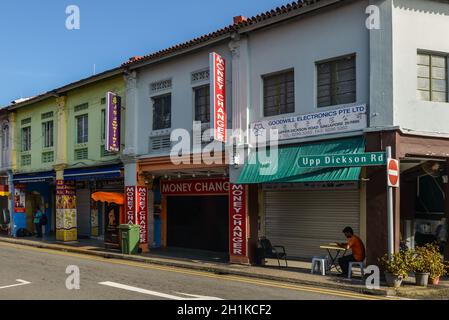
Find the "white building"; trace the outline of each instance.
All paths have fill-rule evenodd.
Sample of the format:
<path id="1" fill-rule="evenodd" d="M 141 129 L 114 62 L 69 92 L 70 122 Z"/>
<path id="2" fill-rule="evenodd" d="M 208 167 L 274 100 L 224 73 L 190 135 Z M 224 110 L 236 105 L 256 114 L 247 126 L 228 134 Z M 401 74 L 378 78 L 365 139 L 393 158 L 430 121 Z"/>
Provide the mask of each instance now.
<path id="1" fill-rule="evenodd" d="M 165 181 L 225 176 L 229 170 L 231 183 L 248 184 L 248 208 L 245 235 L 249 249 L 247 257 L 252 257 L 258 236 L 266 235 L 274 244 L 285 245 L 289 256 L 305 259 L 320 252 L 320 244 L 343 240 L 341 230 L 348 225 L 352 226 L 366 243 L 368 260 L 374 262 L 387 250 L 386 166 L 305 169 L 295 165 L 298 156 L 329 155 L 368 152 L 383 152 L 387 146 L 393 146 L 393 156 L 401 160 L 401 188 L 395 191 L 395 247 L 399 249 L 400 235 L 413 246 L 416 225 L 429 224 L 431 230 L 443 215 L 449 213 L 447 177 L 449 149 L 447 58 L 449 54 L 449 41 L 444 33 L 449 27 L 449 5 L 443 1 L 421 0 L 365 0 L 353 1 L 321 0 L 289 5 L 247 20 L 239 18 L 234 25 L 172 48 L 134 59 L 125 65 L 128 71 L 126 156 L 126 185 L 133 185 Z M 279 169 L 272 177 L 262 177 L 257 174 L 258 165 L 252 166 L 247 162 L 228 166 L 196 164 L 175 167 L 169 159 L 170 144 L 168 137 L 172 130 L 179 128 L 191 130 L 194 119 L 206 121 L 210 118 L 197 116 L 204 107 L 196 97 L 207 95 L 203 90 L 208 86 L 208 53 L 216 51 L 228 61 L 228 115 L 233 129 L 251 130 L 272 127 L 281 130 Z M 160 209 L 163 245 L 170 246 L 170 237 L 176 230 L 170 228 L 171 211 L 182 211 L 182 205 L 174 203 L 169 196 L 154 195 L 150 218 Z M 439 191 L 430 208 L 426 203 L 429 196 L 418 192 L 422 188 Z M 255 157 L 256 151 L 246 144 L 248 159 Z M 421 242 L 427 236 L 422 232 L 417 232 Z"/>

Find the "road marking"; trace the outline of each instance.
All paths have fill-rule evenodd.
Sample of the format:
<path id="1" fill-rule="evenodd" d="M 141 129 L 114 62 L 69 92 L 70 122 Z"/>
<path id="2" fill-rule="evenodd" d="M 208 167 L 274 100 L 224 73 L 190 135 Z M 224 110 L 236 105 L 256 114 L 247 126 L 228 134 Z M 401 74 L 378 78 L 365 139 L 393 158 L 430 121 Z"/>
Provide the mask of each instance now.
<path id="1" fill-rule="evenodd" d="M 177 293 L 183 295 L 190 297 L 190 298 L 181 297 L 158 292 L 156 291 L 148 290 L 136 287 L 126 285 L 118 283 L 112 282 L 106 281 L 108 282 L 102 282 L 98 284 L 111 287 L 125 290 L 144 294 L 158 297 L 173 300 L 222 300 L 220 298 L 189 294 L 181 293 Z"/>
<path id="2" fill-rule="evenodd" d="M 152 265 L 151 263 L 141 263 L 116 259 L 102 258 L 80 253 L 76 253 L 62 252 L 54 249 L 36 248 L 25 245 L 12 244 L 0 242 L 0 246 L 6 246 L 24 250 L 49 253 L 49 254 L 60 255 L 94 261 L 125 266 L 137 267 L 143 269 L 164 271 L 188 275 L 192 275 L 221 280 L 228 280 L 264 286 L 280 288 L 297 291 L 317 293 L 327 295 L 366 300 L 401 300 L 398 298 L 390 298 L 370 295 L 346 291 L 319 288 L 310 286 L 304 286 L 279 282 L 268 280 L 260 280 L 242 276 L 238 276 L 216 275 L 212 273 L 203 271 L 195 271 L 186 269 L 179 267 L 173 267 Z"/>
<path id="3" fill-rule="evenodd" d="M 27 285 L 31 284 L 32 283 L 24 280 L 18 279 L 16 279 L 16 282 L 20 282 L 19 283 L 11 285 L 5 286 L 0 287 L 0 291 L 2 289 L 5 289 L 15 287 Z"/>

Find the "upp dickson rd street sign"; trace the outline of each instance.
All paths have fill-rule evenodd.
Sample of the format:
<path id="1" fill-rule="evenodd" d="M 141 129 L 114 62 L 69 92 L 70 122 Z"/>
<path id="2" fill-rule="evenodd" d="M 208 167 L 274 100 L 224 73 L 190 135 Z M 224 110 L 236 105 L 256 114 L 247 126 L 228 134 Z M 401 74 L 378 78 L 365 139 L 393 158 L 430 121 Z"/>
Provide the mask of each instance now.
<path id="1" fill-rule="evenodd" d="M 315 155 L 299 157 L 297 161 L 297 165 L 302 168 L 316 168 L 339 167 L 349 167 L 372 166 L 381 166 L 386 165 L 387 160 L 385 152 L 378 152 L 376 153 L 370 153 L 348 154 L 324 155 Z"/>

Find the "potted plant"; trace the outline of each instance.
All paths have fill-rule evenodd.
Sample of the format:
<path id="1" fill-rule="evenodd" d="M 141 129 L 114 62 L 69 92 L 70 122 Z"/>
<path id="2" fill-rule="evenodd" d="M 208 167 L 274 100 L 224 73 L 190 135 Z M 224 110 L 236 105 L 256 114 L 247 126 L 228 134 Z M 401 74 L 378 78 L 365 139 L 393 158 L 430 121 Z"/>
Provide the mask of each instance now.
<path id="1" fill-rule="evenodd" d="M 398 288 L 401 286 L 403 279 L 407 277 L 409 269 L 408 263 L 409 257 L 409 253 L 404 251 L 395 254 L 390 257 L 386 255 L 379 259 L 380 264 L 385 270 L 385 274 L 387 285 L 390 287 Z"/>
<path id="2" fill-rule="evenodd" d="M 444 264 L 441 266 L 438 262 L 442 262 L 440 254 L 437 249 L 434 249 L 434 245 L 430 244 L 427 244 L 423 246 L 416 248 L 413 257 L 411 265 L 412 269 L 415 274 L 416 284 L 419 286 L 426 287 L 429 282 L 429 278 L 434 279 L 438 278 L 442 274 L 444 268 Z"/>
<path id="3" fill-rule="evenodd" d="M 425 247 L 427 254 L 427 260 L 430 280 L 431 284 L 435 285 L 439 284 L 439 280 L 441 276 L 447 275 L 448 268 L 444 261 L 443 257 L 440 253 L 439 248 L 437 244 L 427 244 Z"/>

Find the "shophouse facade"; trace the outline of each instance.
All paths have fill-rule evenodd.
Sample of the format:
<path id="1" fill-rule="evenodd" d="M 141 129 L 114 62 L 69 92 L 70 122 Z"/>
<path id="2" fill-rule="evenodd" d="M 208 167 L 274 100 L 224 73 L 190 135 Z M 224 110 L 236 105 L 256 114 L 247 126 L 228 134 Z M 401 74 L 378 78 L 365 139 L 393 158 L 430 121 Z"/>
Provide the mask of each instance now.
<path id="1" fill-rule="evenodd" d="M 39 206 L 47 216 L 49 222 L 45 231 L 46 235 L 55 235 L 58 241 L 75 241 L 80 238 L 100 237 L 118 244 L 117 234 L 112 240 L 108 238 L 106 225 L 110 222 L 109 215 L 114 215 L 113 219 L 118 226 L 123 206 L 123 168 L 120 158 L 121 144 L 115 152 L 106 151 L 106 138 L 108 93 L 124 98 L 125 89 L 121 69 L 117 68 L 79 81 L 8 107 L 9 112 L 15 118 L 15 156 L 18 160 L 13 175 L 15 197 L 14 214 L 14 231 L 23 228 L 34 231 L 32 220 L 33 214 Z M 103 199 L 112 193 L 122 200 L 109 203 Z"/>
<path id="2" fill-rule="evenodd" d="M 387 225 L 386 166 L 307 169 L 295 166 L 298 159 L 306 156 L 385 151 L 387 146 L 393 147 L 393 157 L 400 160 L 400 188 L 394 190 L 394 244 L 397 252 L 402 242 L 410 247 L 432 241 L 434 232 L 443 217 L 449 215 L 447 175 L 448 133 L 449 128 L 445 122 L 448 114 L 448 81 L 447 76 L 448 42 L 440 31 L 449 27 L 448 5 L 439 1 L 393 1 L 321 1 L 309 7 L 309 11 L 322 5 L 318 15 L 309 14 L 306 9 L 302 16 L 269 29 L 253 32 L 250 27 L 239 29 L 240 38 L 248 44 L 247 64 L 243 69 L 249 80 L 249 95 L 241 97 L 250 107 L 239 111 L 242 128 L 249 126 L 255 133 L 261 128 L 275 128 L 279 130 L 279 170 L 271 178 L 257 175 L 258 166 L 247 164 L 231 169 L 231 182 L 257 184 L 259 191 L 258 207 L 260 226 L 259 235 L 264 235 L 279 244 L 285 245 L 290 256 L 309 258 L 319 252 L 319 244 L 341 241 L 341 230 L 344 225 L 352 226 L 367 245 L 367 262 L 376 264 L 378 258 L 387 252 Z M 280 72 L 283 83 L 275 88 L 285 90 L 287 99 L 281 94 L 273 94 L 280 103 L 273 103 L 270 83 Z M 316 135 L 316 131 L 339 131 L 339 127 L 348 133 Z M 259 155 L 249 147 L 249 160 Z M 375 21 L 371 28 L 366 27 L 368 21 Z"/>
<path id="3" fill-rule="evenodd" d="M 11 219 L 12 199 L 10 191 L 11 190 L 10 181 L 12 181 L 13 160 L 12 155 L 13 127 L 13 119 L 5 107 L 0 110 L 0 148 L 1 152 L 0 163 L 0 232 L 2 233 L 9 234 L 11 230 L 9 226 Z"/>
<path id="4" fill-rule="evenodd" d="M 258 238 L 267 237 L 273 244 L 285 246 L 290 259 L 307 259 L 321 253 L 320 244 L 343 241 L 342 229 L 350 225 L 367 245 L 367 263 L 375 263 L 387 250 L 387 170 L 384 161 L 366 167 L 342 165 L 338 157 L 374 152 L 380 155 L 391 145 L 394 158 L 400 159 L 400 187 L 394 190 L 394 246 L 398 251 L 402 240 L 409 247 L 429 241 L 440 219 L 449 215 L 448 161 L 449 157 L 448 96 L 448 69 L 449 43 L 443 32 L 449 28 L 449 6 L 441 0 L 321 0 L 296 3 L 250 18 L 236 17 L 233 24 L 210 34 L 143 57 L 134 57 L 118 68 L 10 106 L 7 118 L 12 126 L 11 165 L 13 175 L 14 189 L 14 229 L 30 227 L 32 213 L 38 205 L 44 208 L 50 222 L 47 233 L 54 232 L 59 240 L 70 241 L 82 237 L 103 236 L 108 243 L 116 244 L 118 235 L 105 227 L 110 224 L 135 223 L 141 226 L 141 248 L 145 251 L 161 246 L 204 250 L 222 253 L 232 262 L 251 263 L 255 261 Z M 226 101 L 227 128 L 241 130 L 237 135 L 229 136 L 243 152 L 234 155 L 219 142 L 206 137 L 203 142 L 196 140 L 208 129 L 214 129 L 211 53 L 219 55 L 226 64 L 220 72 L 227 89 L 221 99 Z M 104 113 L 106 92 L 112 92 L 122 98 L 122 140 L 117 153 L 105 153 Z M 278 129 L 278 156 L 273 167 L 257 161 L 265 156 L 263 146 L 248 138 L 260 137 L 268 129 Z M 190 149 L 179 157 L 178 139 L 187 136 Z M 316 156 L 326 157 L 332 166 L 317 167 L 309 161 Z M 205 162 L 203 150 L 213 150 Z"/>
<path id="5" fill-rule="evenodd" d="M 253 262 L 258 237 L 265 236 L 275 244 L 284 245 L 291 258 L 308 258 L 321 252 L 320 245 L 331 242 L 343 242 L 341 229 L 350 225 L 367 245 L 367 263 L 377 263 L 377 258 L 387 252 L 386 164 L 363 167 L 308 168 L 296 165 L 297 160 L 321 154 L 336 162 L 335 156 L 368 152 L 384 152 L 387 146 L 393 147 L 393 156 L 401 161 L 401 188 L 395 190 L 394 249 L 399 250 L 401 239 L 413 248 L 415 237 L 424 238 L 423 224 L 430 234 L 441 218 L 448 214 L 447 154 L 448 128 L 445 123 L 447 100 L 447 42 L 439 31 L 448 28 L 447 4 L 437 1 L 423 1 L 380 0 L 376 1 L 320 1 L 289 5 L 250 19 L 238 18 L 232 26 L 180 45 L 148 56 L 135 58 L 124 65 L 127 71 L 127 103 L 130 113 L 127 133 L 125 155 L 127 159 L 125 184 L 150 186 L 149 219 L 162 217 L 162 246 L 181 246 L 188 242 L 176 233 L 187 235 L 200 232 L 183 212 L 190 204 L 188 197 L 199 196 L 191 191 L 200 176 L 216 178 L 229 171 L 229 185 L 245 185 L 244 247 L 244 256 L 230 261 Z M 258 135 L 262 129 L 279 129 L 279 161 L 277 170 L 269 176 L 259 174 L 260 165 L 251 163 L 261 155 L 242 135 L 237 140 L 245 148 L 244 161 L 237 159 L 230 165 L 215 167 L 200 165 L 174 165 L 169 157 L 169 134 L 176 128 L 192 129 L 192 120 L 199 119 L 207 123 L 209 119 L 196 116 L 196 96 L 205 93 L 196 90 L 196 83 L 209 85 L 204 72 L 208 67 L 208 55 L 215 51 L 227 60 L 228 94 L 228 116 L 233 128 Z M 425 185 L 438 194 L 435 209 L 425 205 Z M 232 214 L 229 223 L 224 225 L 231 240 L 242 232 L 232 233 Z M 190 247 L 202 249 L 201 243 L 210 239 L 198 237 Z"/>
<path id="6" fill-rule="evenodd" d="M 226 39 L 228 35 L 223 31 L 223 39 L 190 51 L 187 45 L 183 52 L 174 56 L 162 55 L 160 59 L 135 58 L 126 65 L 127 93 L 127 117 L 126 146 L 124 154 L 125 170 L 125 183 L 128 190 L 138 189 L 148 193 L 148 202 L 144 204 L 148 209 L 149 217 L 143 214 L 142 218 L 149 221 L 139 221 L 143 235 L 142 241 L 148 249 L 155 246 L 197 249 L 225 253 L 229 251 L 228 221 L 229 203 L 229 186 L 228 167 L 224 160 L 226 155 L 219 142 L 214 145 L 220 150 L 213 154 L 214 162 L 206 165 L 202 160 L 200 155 L 206 142 L 193 149 L 193 139 L 194 121 L 196 121 L 198 130 L 196 137 L 200 139 L 200 135 L 210 128 L 210 53 L 215 52 L 228 61 L 232 59 Z M 179 164 L 172 161 L 170 153 L 177 142 L 171 140 L 171 134 L 176 129 L 181 129 L 188 137 L 189 150 L 184 155 L 184 160 Z M 228 113 L 232 108 L 232 94 L 229 90 L 226 96 Z M 229 63 L 225 71 L 227 75 L 231 75 L 231 68 Z M 132 192 L 128 193 L 131 203 L 134 196 Z M 231 119 L 228 119 L 227 128 L 231 128 Z"/>

